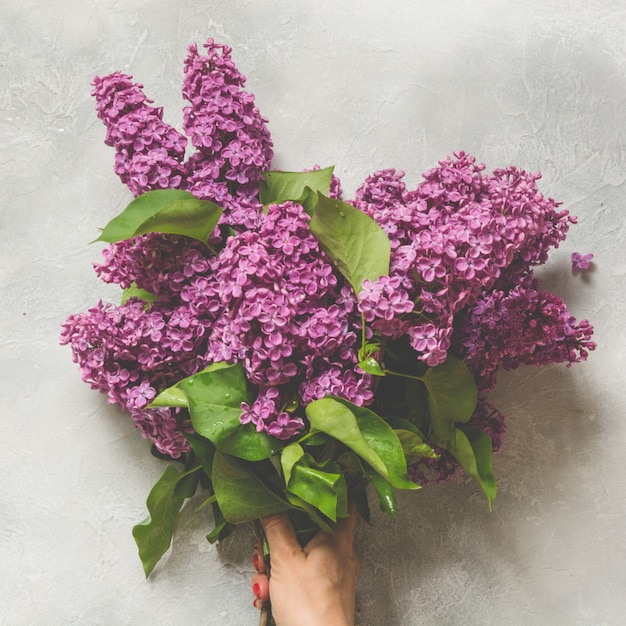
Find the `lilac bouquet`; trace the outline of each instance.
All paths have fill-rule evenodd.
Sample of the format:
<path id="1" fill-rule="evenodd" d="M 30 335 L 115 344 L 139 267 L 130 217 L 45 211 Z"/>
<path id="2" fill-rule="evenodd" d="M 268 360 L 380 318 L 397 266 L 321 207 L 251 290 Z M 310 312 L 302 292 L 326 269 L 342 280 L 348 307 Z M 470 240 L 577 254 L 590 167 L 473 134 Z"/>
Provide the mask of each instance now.
<path id="1" fill-rule="evenodd" d="M 136 198 L 102 230 L 99 240 L 109 244 L 95 270 L 102 280 L 122 287 L 121 305 L 99 302 L 87 312 L 70 316 L 63 326 L 62 343 L 70 345 L 84 380 L 128 412 L 156 455 L 173 460 L 146 501 L 150 516 L 133 531 L 147 576 L 170 545 L 176 517 L 187 499 L 202 491 L 214 526 L 207 539 L 218 542 L 238 524 L 288 509 L 303 539 L 347 514 L 349 498 L 368 518 L 368 485 L 385 513 L 396 514 L 395 489 L 416 489 L 430 481 L 446 481 L 460 468 L 475 479 L 491 507 L 496 494 L 491 455 L 502 445 L 504 418 L 486 399 L 500 368 L 582 361 L 594 347 L 590 323 L 573 319 L 561 298 L 540 289 L 533 272 L 562 241 L 575 218 L 537 190 L 538 175 L 511 166 L 491 173 L 464 151 L 439 162 L 414 189 L 406 189 L 403 173 L 389 168 L 369 176 L 350 201 L 342 201 L 340 184 L 331 167 L 301 172 L 273 171 L 270 132 L 231 57 L 231 49 L 208 39 L 203 54 L 192 44 L 184 67 L 184 135 L 168 125 L 132 77 L 118 72 L 94 81 L 98 115 L 107 128 L 106 143 L 115 149 L 115 171 Z"/>

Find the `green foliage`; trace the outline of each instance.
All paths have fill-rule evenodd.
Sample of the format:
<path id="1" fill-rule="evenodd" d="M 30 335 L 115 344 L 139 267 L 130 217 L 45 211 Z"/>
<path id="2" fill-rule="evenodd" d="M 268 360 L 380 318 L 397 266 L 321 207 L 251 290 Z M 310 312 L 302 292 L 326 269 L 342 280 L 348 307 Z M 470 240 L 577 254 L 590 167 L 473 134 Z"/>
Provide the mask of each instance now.
<path id="1" fill-rule="evenodd" d="M 297 443 L 292 443 L 284 448 L 281 455 L 281 462 L 287 490 L 303 501 L 317 508 L 320 512 L 333 521 L 347 515 L 347 485 L 338 463 L 326 463 L 322 466 Z"/>
<path id="2" fill-rule="evenodd" d="M 144 301 L 148 305 L 152 303 L 156 298 L 157 296 L 143 289 L 138 288 L 134 282 L 129 288 L 123 290 L 121 301 L 121 305 L 123 305 L 131 298 L 137 298 Z"/>
<path id="3" fill-rule="evenodd" d="M 375 473 L 373 473 L 367 476 L 378 496 L 379 500 L 379 504 L 381 511 L 393 517 L 397 516 L 397 504 L 393 486 L 383 477 Z"/>
<path id="4" fill-rule="evenodd" d="M 178 385 L 175 385 L 164 390 L 156 396 L 153 401 L 149 404 L 147 408 L 170 407 L 181 407 L 188 408 L 188 404 L 187 397 L 183 390 L 178 387 Z"/>
<path id="5" fill-rule="evenodd" d="M 468 367 L 461 360 L 449 356 L 446 361 L 436 367 L 428 369 L 422 378 L 428 392 L 428 401 L 431 417 L 441 423 L 467 422 L 475 411 L 478 397 L 475 381 Z"/>
<path id="6" fill-rule="evenodd" d="M 135 198 L 122 213 L 111 220 L 105 227 L 96 241 L 102 241 L 112 243 L 153 232 L 165 233 L 188 236 L 206 244 L 222 213 L 222 209 L 211 202 L 197 199 L 189 192 L 174 189 L 151 190 Z"/>
<path id="7" fill-rule="evenodd" d="M 407 474 L 406 463 L 401 444 L 392 428 L 380 417 L 366 408 L 359 407 L 339 398 L 327 397 L 310 403 L 306 408 L 306 414 L 309 419 L 312 431 L 324 432 L 348 447 L 382 476 L 397 488 L 408 489 L 416 489 L 420 487 L 412 482 Z"/>
<path id="8" fill-rule="evenodd" d="M 290 508 L 289 502 L 278 496 L 254 470 L 253 465 L 249 463 L 218 451 L 215 455 L 212 471 L 212 477 L 213 485 L 219 506 L 226 521 L 235 524 L 252 521 L 261 517 L 284 511 Z"/>
<path id="9" fill-rule="evenodd" d="M 454 440 L 449 450 L 455 457 L 466 472 L 476 480 L 487 498 L 490 510 L 496 497 L 497 488 L 495 479 L 492 473 L 492 441 L 483 431 L 473 426 L 464 425 L 454 429 Z"/>
<path id="10" fill-rule="evenodd" d="M 341 201 L 329 198 L 318 193 L 318 197 L 310 224 L 310 229 L 339 272 L 346 278 L 357 295 L 361 290 L 363 281 L 367 279 L 374 281 L 380 277 L 389 273 L 390 253 L 390 243 L 386 234 L 374 220 L 358 209 Z"/>
<path id="11" fill-rule="evenodd" d="M 174 466 L 170 465 L 166 469 L 162 476 L 152 489 L 147 499 L 147 507 L 150 515 L 146 520 L 133 528 L 133 535 L 138 546 L 146 577 L 150 574 L 157 563 L 170 546 L 175 523 L 184 501 L 194 493 L 198 482 L 197 467 L 185 472 L 178 472 Z"/>
<path id="12" fill-rule="evenodd" d="M 220 451 L 248 460 L 255 461 L 266 459 L 280 449 L 280 442 L 265 433 L 258 433 L 252 424 L 244 425 L 240 423 L 241 403 L 250 401 L 247 381 L 241 364 L 232 365 L 217 363 L 204 370 L 186 378 L 160 393 L 149 406 L 187 406 L 195 432 L 211 441 Z"/>
<path id="13" fill-rule="evenodd" d="M 328 196 L 334 167 L 332 166 L 327 168 L 308 172 L 294 172 L 270 171 L 265 174 L 259 185 L 259 200 L 266 207 L 271 204 L 279 204 L 289 200 L 299 203 L 309 215 L 313 214 L 314 207 L 317 202 L 317 191 Z"/>

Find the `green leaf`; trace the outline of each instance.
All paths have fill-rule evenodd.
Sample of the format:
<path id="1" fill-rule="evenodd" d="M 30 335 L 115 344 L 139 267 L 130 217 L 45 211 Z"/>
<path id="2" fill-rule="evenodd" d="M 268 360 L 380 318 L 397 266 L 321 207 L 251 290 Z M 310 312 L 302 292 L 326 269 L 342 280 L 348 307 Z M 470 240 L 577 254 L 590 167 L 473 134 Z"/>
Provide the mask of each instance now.
<path id="1" fill-rule="evenodd" d="M 150 404 L 145 408 L 172 407 L 182 407 L 187 408 L 188 406 L 187 395 L 176 385 L 175 385 L 164 390 L 156 396 Z"/>
<path id="2" fill-rule="evenodd" d="M 215 454 L 212 471 L 212 480 L 217 501 L 226 521 L 236 524 L 250 521 L 289 509 L 290 505 L 267 486 L 251 468 L 251 464 L 219 451 Z"/>
<path id="3" fill-rule="evenodd" d="M 403 404 L 406 418 L 423 432 L 428 432 L 430 424 L 430 419 L 428 399 L 428 393 L 423 382 L 416 380 L 404 379 Z"/>
<path id="4" fill-rule="evenodd" d="M 221 541 L 229 535 L 234 530 L 236 526 L 226 521 L 220 509 L 218 504 L 214 502 L 212 505 L 214 522 L 214 529 L 206 537 L 211 544 Z"/>
<path id="5" fill-rule="evenodd" d="M 170 465 L 152 489 L 147 499 L 147 507 L 150 515 L 146 520 L 133 528 L 133 535 L 139 549 L 139 555 L 143 564 L 146 577 L 151 573 L 157 563 L 170 546 L 175 523 L 183 503 L 191 489 L 189 483 L 197 482 L 197 476 L 193 475 L 199 467 L 183 473 L 178 472 L 175 467 Z"/>
<path id="6" fill-rule="evenodd" d="M 131 298 L 137 298 L 144 301 L 147 304 L 151 304 L 157 297 L 156 295 L 143 289 L 137 287 L 135 283 L 132 283 L 131 287 L 128 288 L 123 291 L 121 301 L 121 305 L 123 305 Z"/>
<path id="7" fill-rule="evenodd" d="M 427 389 L 427 397 L 432 431 L 430 435 L 436 444 L 447 449 L 454 444 L 454 424 L 458 422 L 464 423 L 470 419 L 475 410 L 478 397 L 475 381 L 470 371 L 462 361 L 449 356 L 444 363 L 427 370 L 422 379 Z"/>
<path id="8" fill-rule="evenodd" d="M 375 282 L 380 276 L 389 274 L 390 254 L 390 243 L 386 234 L 375 221 L 359 209 L 335 199 L 331 199 L 318 193 L 318 200 L 310 224 L 310 229 L 339 272 L 349 281 L 356 295 L 361 291 L 363 280 L 368 279 Z"/>
<path id="9" fill-rule="evenodd" d="M 399 430 L 407 430 L 413 433 L 419 437 L 423 441 L 427 440 L 426 439 L 421 430 L 413 423 L 406 419 L 395 416 L 385 416 L 385 420 L 396 432 Z"/>
<path id="10" fill-rule="evenodd" d="M 270 204 L 280 204 L 289 200 L 296 202 L 302 205 L 306 212 L 312 215 L 314 205 L 317 203 L 317 191 L 328 195 L 332 178 L 334 166 L 328 168 L 306 172 L 292 172 L 272 171 L 266 172 L 259 185 L 259 198 L 261 203 L 266 206 Z"/>
<path id="11" fill-rule="evenodd" d="M 377 376 L 386 376 L 385 372 L 377 360 L 373 357 L 369 357 L 358 362 L 358 366 L 366 373 Z"/>
<path id="12" fill-rule="evenodd" d="M 400 443 L 393 429 L 380 417 L 368 409 L 354 405 L 340 398 L 327 397 L 310 403 L 306 408 L 306 414 L 309 419 L 312 431 L 321 431 L 340 441 L 373 467 L 380 474 L 387 479 L 397 488 L 416 489 L 420 487 L 412 482 L 407 474 L 405 457 Z"/>
<path id="13" fill-rule="evenodd" d="M 325 532 L 333 534 L 333 528 L 325 517 L 312 505 L 293 494 L 289 492 L 286 492 L 287 499 L 293 508 L 305 512 L 309 522 L 313 522 L 317 527 Z M 305 545 L 309 542 L 306 540 Z M 313 535 L 316 533 L 310 533 Z"/>
<path id="14" fill-rule="evenodd" d="M 185 438 L 191 446 L 197 460 L 201 465 L 204 472 L 209 479 L 211 476 L 212 466 L 216 448 L 215 448 L 214 444 L 204 437 L 194 434 L 184 434 Z"/>
<path id="15" fill-rule="evenodd" d="M 410 430 L 396 429 L 395 431 L 400 441 L 408 464 L 410 464 L 422 458 L 438 458 L 439 456 L 432 448 L 429 444 L 425 442 L 422 438 Z"/>
<path id="16" fill-rule="evenodd" d="M 179 388 L 180 383 L 192 377 L 188 377 L 179 381 L 175 384 L 159 393 L 156 397 L 146 408 L 167 407 L 181 407 L 188 408 L 188 403 L 186 394 Z M 196 376 L 232 367 L 232 364 L 225 362 L 214 362 L 202 370 L 192 376 Z"/>
<path id="17" fill-rule="evenodd" d="M 393 487 L 388 481 L 377 473 L 373 473 L 373 474 L 367 476 L 374 487 L 379 499 L 379 503 L 381 511 L 393 517 L 397 516 L 397 504 Z"/>
<path id="18" fill-rule="evenodd" d="M 479 428 L 472 426 L 465 425 L 454 429 L 454 442 L 449 450 L 455 457 L 465 471 L 477 481 L 488 500 L 490 511 L 496 496 L 497 486 L 492 471 L 492 440 Z"/>
<path id="19" fill-rule="evenodd" d="M 323 514 L 334 522 L 339 514 L 339 502 L 347 502 L 347 488 L 345 480 L 341 474 L 324 472 L 301 462 L 295 465 L 289 487 L 290 492 L 319 509 Z"/>
<path id="20" fill-rule="evenodd" d="M 304 450 L 299 443 L 295 442 L 285 446 L 281 452 L 280 459 L 282 469 L 285 483 L 288 487 L 290 481 L 292 468 L 305 454 Z"/>
<path id="21" fill-rule="evenodd" d="M 263 432 L 257 432 L 252 424 L 240 424 L 241 403 L 249 401 L 247 383 L 243 367 L 239 364 L 227 367 L 213 368 L 185 378 L 175 386 L 186 395 L 193 428 L 200 435 L 207 438 L 221 451 L 248 460 L 254 461 L 266 459 L 279 450 L 282 444 L 274 438 Z"/>
<path id="22" fill-rule="evenodd" d="M 199 506 L 194 509 L 195 514 L 196 513 L 202 510 L 215 503 L 216 503 L 216 498 L 214 494 L 205 499 Z"/>
<path id="23" fill-rule="evenodd" d="M 293 443 L 284 448 L 281 455 L 281 462 L 286 486 L 289 492 L 315 507 L 331 520 L 336 521 L 338 516 L 347 516 L 347 485 L 340 468 L 336 463 L 328 463 L 318 464 L 311 455 L 307 454 L 299 444 Z"/>
<path id="24" fill-rule="evenodd" d="M 187 236 L 206 243 L 213 231 L 222 213 L 222 209 L 213 203 L 195 198 L 191 193 L 174 189 L 151 190 L 135 198 L 120 215 L 114 218 L 106 225 L 97 241 L 101 241 L 113 243 L 151 232 L 167 233 Z"/>

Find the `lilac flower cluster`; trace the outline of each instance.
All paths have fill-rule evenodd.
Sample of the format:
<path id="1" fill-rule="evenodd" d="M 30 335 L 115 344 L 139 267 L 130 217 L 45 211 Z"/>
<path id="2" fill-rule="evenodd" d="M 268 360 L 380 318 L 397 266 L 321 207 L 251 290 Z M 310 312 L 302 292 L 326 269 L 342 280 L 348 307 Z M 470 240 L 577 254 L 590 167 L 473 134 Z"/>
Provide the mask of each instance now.
<path id="1" fill-rule="evenodd" d="M 172 409 L 144 409 L 156 395 L 158 390 L 174 384 L 186 371 L 190 374 L 198 370 L 192 344 L 185 350 L 176 350 L 172 340 L 177 324 L 168 311 L 155 306 L 146 311 L 143 301 L 133 299 L 121 306 L 106 305 L 101 302 L 87 312 L 70 316 L 64 324 L 61 339 L 62 344 L 71 344 L 74 360 L 79 363 L 82 379 L 96 389 L 107 395 L 110 402 L 129 410 L 133 420 L 144 436 L 150 438 L 162 453 L 177 457 L 188 448 L 183 432 L 191 431 L 187 417 Z"/>
<path id="2" fill-rule="evenodd" d="M 207 52 L 204 56 L 199 53 L 196 45 L 191 45 L 185 64 L 183 95 L 191 104 L 184 109 L 183 127 L 197 151 L 184 162 L 187 137 L 163 121 L 163 109 L 150 106 L 151 101 L 144 94 L 143 85 L 133 82 L 131 76 L 118 72 L 102 77 L 95 77 L 93 84 L 98 116 L 107 128 L 105 143 L 117 149 L 115 171 L 136 196 L 151 189 L 176 188 L 190 190 L 196 197 L 213 201 L 227 209 L 226 220 L 230 224 L 230 210 L 239 213 L 231 218 L 235 225 L 246 225 L 245 214 L 258 208 L 255 197 L 262 174 L 269 169 L 273 153 L 272 144 L 266 121 L 255 105 L 254 96 L 243 90 L 245 78 L 236 68 L 231 57 L 231 49 L 209 39 L 205 45 Z"/>
<path id="3" fill-rule="evenodd" d="M 163 109 L 150 106 L 150 101 L 142 91 L 144 85 L 132 83 L 132 77 L 118 71 L 106 77 L 95 77 L 93 94 L 96 98 L 98 117 L 103 121 L 107 128 L 105 143 L 116 149 L 115 171 L 121 179 L 135 195 L 154 189 L 177 188 L 183 183 L 185 172 L 183 161 L 187 139 L 181 134 L 163 121 Z"/>
<path id="4" fill-rule="evenodd" d="M 586 319 L 577 323 L 560 297 L 538 289 L 536 279 L 529 273 L 517 284 L 510 287 L 508 291 L 497 289 L 481 295 L 476 304 L 459 317 L 454 341 L 456 353 L 460 355 L 473 372 L 481 391 L 489 391 L 495 386 L 497 370 L 501 367 L 505 369 L 515 369 L 521 365 L 544 365 L 560 362 L 572 363 L 586 359 L 589 350 L 595 349 L 595 343 L 591 339 L 594 330 Z"/>
<path id="5" fill-rule="evenodd" d="M 575 220 L 565 211 L 557 211 L 558 204 L 540 194 L 536 186 L 537 174 L 530 174 L 512 167 L 485 175 L 483 164 L 461 151 L 453 159 L 448 157 L 424 175 L 424 181 L 413 191 L 407 191 L 401 171 L 385 170 L 370 176 L 358 190 L 354 204 L 375 219 L 390 238 L 392 250 L 390 276 L 381 278 L 374 285 L 366 284 L 359 297 L 359 308 L 382 336 L 396 337 L 406 333 L 420 358 L 431 367 L 442 363 L 450 351 L 457 320 L 485 294 L 498 287 L 505 292 L 514 287 L 531 271 L 531 267 L 545 262 L 548 250 L 564 239 L 569 225 Z M 550 361 L 554 356 L 550 348 L 542 347 L 545 360 Z M 578 360 L 586 356 L 583 350 L 577 354 L 569 352 L 569 360 Z M 494 366 L 505 365 L 506 361 L 500 361 Z"/>
<path id="6" fill-rule="evenodd" d="M 288 202 L 281 205 L 271 205 L 260 229 L 231 237 L 222 251 L 212 264 L 212 279 L 204 291 L 205 300 L 199 306 L 215 312 L 217 319 L 208 342 L 207 361 L 243 362 L 248 380 L 258 386 L 258 397 L 252 405 L 243 404 L 242 423 L 253 422 L 259 431 L 263 430 L 280 439 L 287 439 L 301 430 L 304 424 L 301 418 L 290 416 L 284 407 L 308 403 L 329 394 L 341 396 L 361 406 L 373 400 L 370 376 L 356 371 L 359 318 L 354 297 L 348 288 L 340 285 L 332 267 L 308 229 L 309 217 L 298 204 Z"/>
<path id="7" fill-rule="evenodd" d="M 187 189 L 197 197 L 212 201 L 234 213 L 229 221 L 230 225 L 240 225 L 251 228 L 257 225 L 260 216 L 255 199 L 262 174 L 269 170 L 273 154 L 272 144 L 266 120 L 255 105 L 254 96 L 242 89 L 246 79 L 237 69 L 231 58 L 231 50 L 228 46 L 218 45 L 210 38 L 205 45 L 206 55 L 201 55 L 195 45 L 190 46 L 185 65 L 183 96 L 191 104 L 184 108 L 183 126 L 196 150 L 187 163 L 188 179 Z"/>

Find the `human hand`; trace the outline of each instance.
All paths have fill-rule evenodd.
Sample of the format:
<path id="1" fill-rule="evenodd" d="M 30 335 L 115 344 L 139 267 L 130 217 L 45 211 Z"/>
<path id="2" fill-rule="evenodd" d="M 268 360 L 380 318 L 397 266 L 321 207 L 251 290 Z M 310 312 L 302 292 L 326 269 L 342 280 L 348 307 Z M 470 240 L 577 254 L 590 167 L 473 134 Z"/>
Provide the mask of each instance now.
<path id="1" fill-rule="evenodd" d="M 271 577 L 267 576 L 262 556 L 256 549 L 253 559 L 256 571 L 251 582 L 256 599 L 254 605 L 261 609 L 263 601 L 271 600 L 273 617 L 277 626 L 320 626 L 330 624 L 337 626 L 354 626 L 356 584 L 360 565 L 353 547 L 353 533 L 356 522 L 356 509 L 352 505 L 349 518 L 340 519 L 335 526 L 334 534 L 320 531 L 303 549 L 298 542 L 294 528 L 287 514 L 283 513 L 261 519 L 270 550 L 271 564 Z"/>

